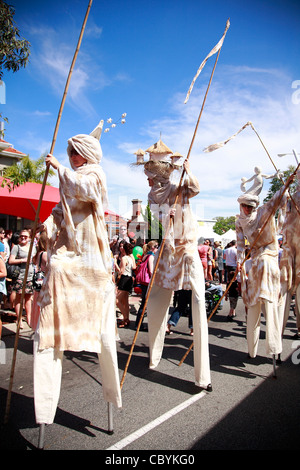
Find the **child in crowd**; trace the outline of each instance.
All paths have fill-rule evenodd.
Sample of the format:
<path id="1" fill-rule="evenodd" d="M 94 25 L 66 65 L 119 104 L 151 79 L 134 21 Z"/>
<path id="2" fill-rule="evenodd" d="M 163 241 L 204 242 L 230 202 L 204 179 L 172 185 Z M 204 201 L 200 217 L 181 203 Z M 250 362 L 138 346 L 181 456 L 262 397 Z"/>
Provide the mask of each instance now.
<path id="1" fill-rule="evenodd" d="M 228 315 L 227 318 L 231 322 L 236 315 L 235 311 L 237 304 L 239 293 L 239 289 L 237 280 L 235 279 L 230 286 L 227 293 L 225 297 L 227 301 L 229 297 L 230 306 L 230 310 Z M 229 285 L 233 278 L 235 274 L 235 271 L 230 271 L 227 285 Z"/>

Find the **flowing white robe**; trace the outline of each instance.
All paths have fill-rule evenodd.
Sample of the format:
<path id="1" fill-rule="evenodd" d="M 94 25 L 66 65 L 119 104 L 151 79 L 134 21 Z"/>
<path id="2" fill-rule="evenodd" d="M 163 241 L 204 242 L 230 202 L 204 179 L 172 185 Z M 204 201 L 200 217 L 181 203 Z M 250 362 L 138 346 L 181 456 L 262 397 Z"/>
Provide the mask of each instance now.
<path id="1" fill-rule="evenodd" d="M 297 326 L 300 330 L 300 216 L 297 210 L 300 210 L 300 189 L 292 196 L 294 200 L 287 203 L 285 220 L 282 229 L 283 240 L 282 247 L 283 249 L 280 262 L 281 297 L 281 302 L 280 309 L 282 325 L 282 332 L 284 331 L 289 314 L 291 299 L 294 294 L 296 294 L 296 310 Z"/>
<path id="2" fill-rule="evenodd" d="M 252 358 L 257 354 L 260 326 L 260 317 L 263 309 L 266 319 L 266 354 L 280 354 L 282 349 L 280 320 L 279 319 L 280 274 L 278 260 L 278 243 L 274 217 L 276 209 L 285 204 L 286 194 L 281 198 L 284 188 L 282 188 L 267 202 L 249 215 L 244 215 L 242 207 L 240 215 L 236 221 L 237 251 L 237 262 L 242 264 L 243 260 L 246 238 L 250 245 L 251 251 L 251 266 L 246 276 L 245 263 L 241 272 L 241 288 L 244 304 L 248 307 L 247 322 L 247 332 L 248 352 Z"/>
<path id="3" fill-rule="evenodd" d="M 111 258 L 102 201 L 106 196 L 106 187 L 105 178 L 100 166 L 96 164 L 88 164 L 74 171 L 60 165 L 58 170 L 60 185 L 61 200 L 45 223 L 49 241 L 48 264 L 45 279 L 40 295 L 40 322 L 37 334 L 38 340 L 37 351 L 41 352 L 51 349 L 58 351 L 85 351 L 99 353 L 100 367 L 103 377 L 103 392 L 105 400 L 121 407 L 121 398 L 117 359 L 115 328 L 115 291 L 111 273 Z"/>
<path id="4" fill-rule="evenodd" d="M 260 300 L 266 300 L 270 302 L 278 302 L 280 291 L 280 276 L 278 262 L 278 243 L 275 223 L 274 210 L 279 205 L 284 205 L 286 201 L 286 195 L 281 199 L 283 188 L 275 194 L 271 200 L 254 210 L 250 216 L 246 216 L 241 212 L 236 221 L 237 253 L 237 262 L 242 264 L 247 240 L 251 248 L 251 268 L 247 275 L 247 281 L 245 274 L 245 269 L 242 270 L 242 295 L 244 303 L 248 307 L 255 305 Z M 272 211 L 274 215 L 268 219 Z M 264 226 L 263 233 L 260 232 Z"/>

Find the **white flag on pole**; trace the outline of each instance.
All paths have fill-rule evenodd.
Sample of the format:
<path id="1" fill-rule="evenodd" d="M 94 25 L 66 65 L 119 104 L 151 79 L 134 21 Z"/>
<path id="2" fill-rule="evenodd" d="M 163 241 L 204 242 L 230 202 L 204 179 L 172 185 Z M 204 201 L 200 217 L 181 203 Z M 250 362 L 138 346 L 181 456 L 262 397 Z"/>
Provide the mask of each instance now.
<path id="1" fill-rule="evenodd" d="M 226 27 L 222 37 L 216 45 L 210 52 L 201 64 L 193 80 L 188 91 L 184 104 L 186 104 L 188 100 L 192 90 L 195 82 L 205 65 L 208 59 L 213 55 L 218 52 L 221 47 L 222 47 L 225 37 L 226 33 L 230 26 L 230 23 L 229 18 L 226 23 Z"/>
<path id="2" fill-rule="evenodd" d="M 241 132 L 249 125 L 251 125 L 252 128 L 252 124 L 251 122 L 247 122 L 242 128 L 229 138 L 226 140 L 222 142 L 216 143 L 209 146 L 204 149 L 203 148 L 203 152 L 208 153 L 216 150 L 222 147 L 228 143 L 228 142 L 234 138 Z"/>

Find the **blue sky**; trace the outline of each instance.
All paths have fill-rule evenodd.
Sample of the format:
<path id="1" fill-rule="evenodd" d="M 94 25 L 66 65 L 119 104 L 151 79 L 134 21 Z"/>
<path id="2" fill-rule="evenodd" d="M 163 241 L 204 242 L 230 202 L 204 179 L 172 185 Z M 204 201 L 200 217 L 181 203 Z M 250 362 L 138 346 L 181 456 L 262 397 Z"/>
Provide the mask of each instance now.
<path id="1" fill-rule="evenodd" d="M 66 154 L 67 138 L 80 133 L 90 133 L 101 119 L 117 122 L 123 113 L 127 113 L 125 125 L 119 124 L 101 137 L 103 153 L 102 165 L 106 173 L 111 209 L 122 214 L 130 212 L 132 199 L 140 198 L 145 206 L 149 188 L 142 170 L 130 166 L 135 160 L 134 152 L 140 148 L 145 150 L 161 138 L 172 151 L 187 155 L 216 55 L 210 58 L 196 82 L 188 103 L 184 104 L 186 94 L 199 65 L 222 36 L 228 17 L 231 24 L 224 42 L 190 157 L 191 168 L 198 178 L 202 192 L 193 200 L 193 208 L 198 218 L 210 219 L 214 217 L 235 215 L 238 211 L 237 198 L 240 194 L 241 177 L 252 177 L 254 166 L 260 166 L 264 173 L 272 174 L 275 170 L 257 137 L 249 127 L 223 148 L 209 154 L 202 152 L 206 146 L 227 139 L 249 121 L 253 123 L 277 167 L 284 170 L 296 161 L 292 155 L 280 159 L 276 154 L 300 150 L 300 1 L 253 1 L 151 0 L 112 0 L 105 2 L 94 0 L 92 6 L 64 108 L 55 146 L 54 154 L 62 164 L 69 166 Z M 6 103 L 1 105 L 1 111 L 10 121 L 6 124 L 5 139 L 34 159 L 49 151 L 66 79 L 89 1 L 67 0 L 47 2 L 10 0 L 16 9 L 15 20 L 23 36 L 31 43 L 30 65 L 14 74 L 5 72 L 3 78 L 6 88 Z M 269 184 L 265 182 L 262 198 L 266 192 Z M 54 177 L 52 184 L 59 185 Z"/>

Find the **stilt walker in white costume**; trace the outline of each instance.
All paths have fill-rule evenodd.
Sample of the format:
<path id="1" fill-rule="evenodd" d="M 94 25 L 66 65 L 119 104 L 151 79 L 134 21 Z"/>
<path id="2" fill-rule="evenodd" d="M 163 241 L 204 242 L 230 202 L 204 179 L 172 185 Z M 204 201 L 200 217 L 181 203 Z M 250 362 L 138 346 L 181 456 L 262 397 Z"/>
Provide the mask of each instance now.
<path id="1" fill-rule="evenodd" d="M 90 135 L 80 134 L 69 139 L 67 151 L 73 171 L 63 166 L 50 153 L 46 158 L 46 163 L 58 171 L 61 200 L 43 226 L 48 236 L 48 266 L 40 297 L 41 315 L 34 343 L 34 393 L 36 422 L 49 424 L 53 422 L 58 402 L 60 391 L 63 351 L 86 351 L 98 353 L 101 373 L 104 400 L 121 408 L 121 398 L 115 336 L 115 291 L 111 274 L 111 258 L 105 222 L 104 212 L 107 202 L 107 195 L 105 175 L 99 164 L 102 157 L 102 151 L 99 140 L 101 135 L 103 120 L 99 125 Z"/>
<path id="2" fill-rule="evenodd" d="M 299 213 L 300 203 L 300 169 L 297 172 L 297 190 L 292 196 L 293 200 L 288 200 L 285 212 L 285 218 L 282 229 L 283 241 L 282 246 L 283 250 L 280 262 L 281 289 L 280 318 L 282 325 L 282 333 L 283 335 L 289 315 L 292 296 L 295 295 L 295 308 L 297 332 L 295 336 L 298 338 L 300 337 L 300 217 Z"/>
<path id="3" fill-rule="evenodd" d="M 280 355 L 282 350 L 281 327 L 279 316 L 280 275 L 278 263 L 278 243 L 274 217 L 276 209 L 286 204 L 286 188 L 282 187 L 267 203 L 259 207 L 259 198 L 257 193 L 247 191 L 238 198 L 240 206 L 240 213 L 236 221 L 236 227 L 238 262 L 237 269 L 241 271 L 241 284 L 243 300 L 248 309 L 247 318 L 247 335 L 248 353 L 253 359 L 257 354 L 259 340 L 261 312 L 266 316 L 266 353 L 272 355 L 274 360 L 275 355 Z M 251 251 L 251 267 L 246 276 L 244 260 L 245 238 L 249 242 Z"/>
<path id="4" fill-rule="evenodd" d="M 173 208 L 179 186 L 169 180 L 174 167 L 167 155 L 172 152 L 160 141 L 146 151 L 151 155 L 149 161 L 144 164 L 144 171 L 147 176 L 151 189 L 148 195 L 149 204 L 153 215 L 161 213 L 163 226 L 168 226 L 169 216 L 173 217 L 173 222 L 169 231 L 166 236 L 163 252 L 156 254 L 156 260 L 159 259 L 155 279 L 149 297 L 147 310 L 148 320 L 150 359 L 149 367 L 153 369 L 157 367 L 161 359 L 164 343 L 169 308 L 173 292 L 179 290 L 192 290 L 192 311 L 194 338 L 194 372 L 196 385 L 211 391 L 211 379 L 208 340 L 208 329 L 205 305 L 205 292 L 203 268 L 197 250 L 197 227 L 188 200 L 199 193 L 199 185 L 197 180 L 191 173 L 187 159 L 184 164 L 186 176 L 180 191 L 176 206 Z"/>

